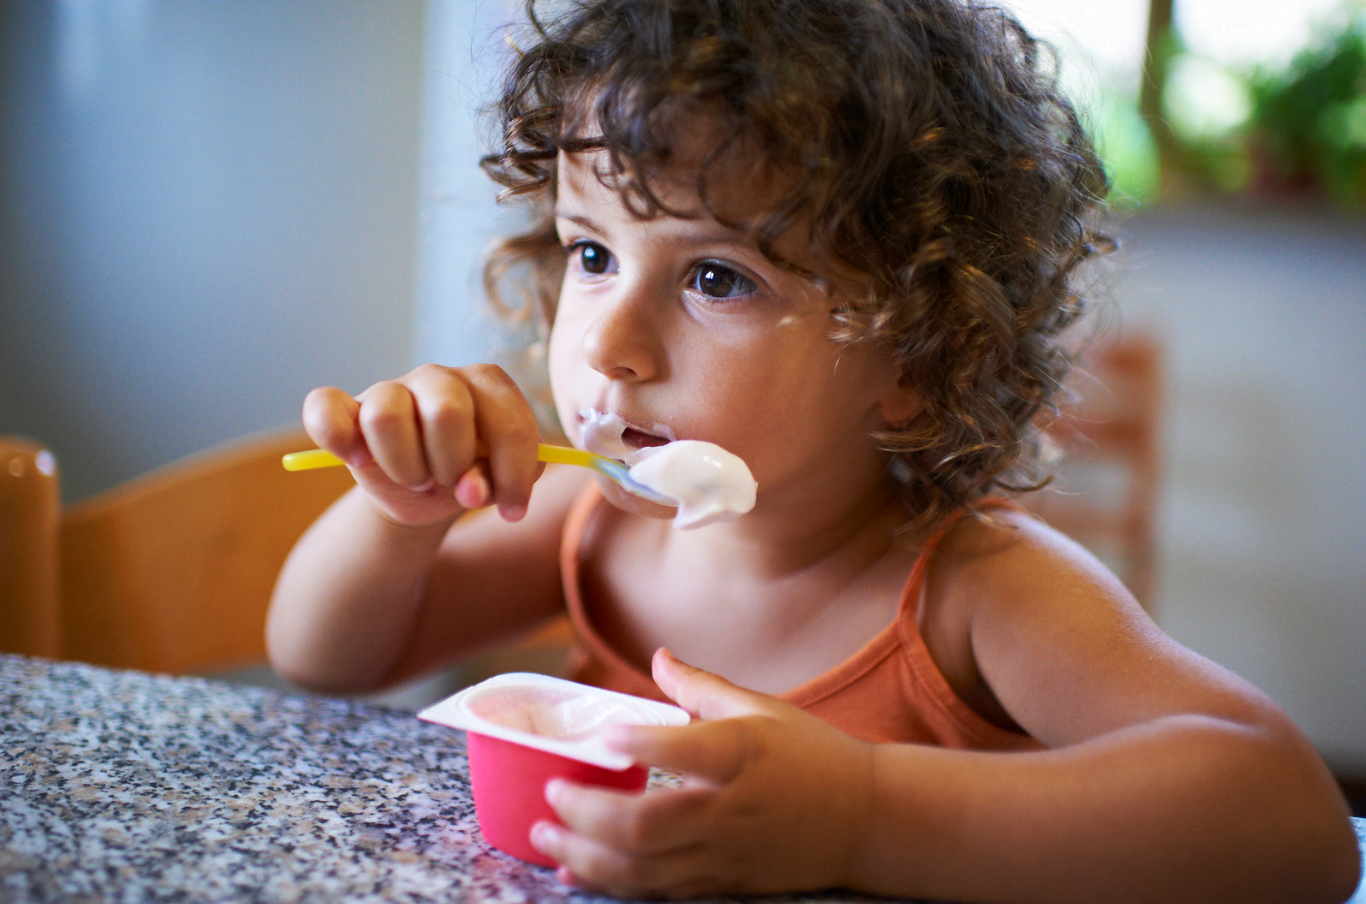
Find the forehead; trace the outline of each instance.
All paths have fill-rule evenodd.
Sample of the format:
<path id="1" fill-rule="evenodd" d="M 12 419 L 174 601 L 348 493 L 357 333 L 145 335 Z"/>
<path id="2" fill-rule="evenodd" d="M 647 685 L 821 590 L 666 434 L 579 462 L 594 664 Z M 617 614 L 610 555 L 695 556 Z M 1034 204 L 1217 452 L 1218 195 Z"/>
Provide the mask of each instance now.
<path id="1" fill-rule="evenodd" d="M 711 217 L 729 225 L 744 228 L 756 228 L 793 185 L 793 179 L 783 179 L 756 148 L 742 137 L 727 134 L 716 117 L 699 114 L 678 117 L 665 145 L 651 150 L 649 157 L 662 162 L 643 164 L 601 149 L 558 153 L 556 194 L 595 194 L 593 182 L 617 194 L 630 209 L 648 214 L 662 213 L 691 217 Z M 581 130 L 582 139 L 590 143 L 596 140 L 596 130 L 591 122 Z"/>

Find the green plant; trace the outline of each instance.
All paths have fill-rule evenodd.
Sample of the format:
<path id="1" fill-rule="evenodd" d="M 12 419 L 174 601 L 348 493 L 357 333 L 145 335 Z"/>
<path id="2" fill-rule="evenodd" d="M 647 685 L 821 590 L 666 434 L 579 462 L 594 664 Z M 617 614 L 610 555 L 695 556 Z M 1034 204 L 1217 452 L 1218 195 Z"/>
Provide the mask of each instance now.
<path id="1" fill-rule="evenodd" d="M 1250 78 L 1252 139 L 1260 161 L 1284 183 L 1313 181 L 1339 201 L 1352 206 L 1366 206 L 1366 7 L 1357 6 L 1337 29 L 1322 34 L 1319 42 L 1296 55 L 1285 70 L 1275 71 L 1259 68 Z"/>

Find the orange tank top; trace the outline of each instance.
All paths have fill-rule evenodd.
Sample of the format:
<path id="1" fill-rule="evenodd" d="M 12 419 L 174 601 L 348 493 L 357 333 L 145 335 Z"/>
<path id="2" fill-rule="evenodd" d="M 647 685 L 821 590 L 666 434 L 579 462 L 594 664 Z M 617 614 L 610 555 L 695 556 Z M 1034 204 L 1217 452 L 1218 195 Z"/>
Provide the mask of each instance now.
<path id="1" fill-rule="evenodd" d="M 1039 749 L 1042 745 L 1026 735 L 1005 730 L 986 721 L 957 696 L 932 659 L 917 627 L 917 613 L 925 579 L 935 549 L 962 512 L 947 517 L 925 541 L 903 588 L 895 620 L 841 665 L 779 696 L 854 737 L 874 743 L 920 743 L 958 749 L 999 750 Z M 580 578 L 579 562 L 585 528 L 603 499 L 594 481 L 576 500 L 567 518 L 561 545 L 561 570 L 568 612 L 575 636 L 568 677 L 581 682 L 657 700 L 667 699 L 648 674 L 631 664 L 609 645 L 589 619 Z"/>

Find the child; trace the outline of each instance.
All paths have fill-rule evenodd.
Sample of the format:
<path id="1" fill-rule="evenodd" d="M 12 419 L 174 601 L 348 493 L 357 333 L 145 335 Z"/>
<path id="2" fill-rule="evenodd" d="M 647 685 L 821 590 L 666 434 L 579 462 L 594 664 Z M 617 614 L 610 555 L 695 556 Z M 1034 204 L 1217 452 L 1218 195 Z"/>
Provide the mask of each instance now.
<path id="1" fill-rule="evenodd" d="M 669 526 L 671 512 L 577 468 L 540 469 L 533 407 L 498 367 L 425 367 L 352 396 L 320 388 L 304 402 L 310 436 L 348 461 L 358 484 L 302 538 L 280 577 L 267 629 L 273 663 L 291 681 L 326 691 L 364 691 L 430 670 L 568 609 L 577 633 L 573 678 L 675 701 L 698 717 L 687 728 L 618 729 L 608 740 L 640 761 L 683 773 L 682 786 L 634 797 L 556 782 L 545 793 L 564 825 L 537 825 L 532 843 L 559 863 L 562 880 L 615 894 L 672 896 L 845 887 L 886 894 L 981 901 L 1343 901 L 1357 881 L 1357 849 L 1344 804 L 1323 764 L 1286 716 L 1256 690 L 1164 637 L 1115 578 L 1079 547 L 993 494 L 1029 483 L 1039 425 L 1067 365 L 1057 336 L 1080 312 L 1070 281 L 1093 242 L 1083 225 L 1106 182 L 1072 108 L 1055 92 L 1041 49 L 1008 14 L 963 0 L 584 0 L 517 55 L 500 107 L 504 143 L 485 169 L 535 210 L 531 229 L 505 246 L 492 269 L 529 269 L 548 327 L 548 367 L 558 415 L 570 442 L 583 444 L 586 425 L 619 416 L 628 448 L 704 439 L 741 456 L 759 484 L 757 506 L 741 519 L 685 532 Z"/>

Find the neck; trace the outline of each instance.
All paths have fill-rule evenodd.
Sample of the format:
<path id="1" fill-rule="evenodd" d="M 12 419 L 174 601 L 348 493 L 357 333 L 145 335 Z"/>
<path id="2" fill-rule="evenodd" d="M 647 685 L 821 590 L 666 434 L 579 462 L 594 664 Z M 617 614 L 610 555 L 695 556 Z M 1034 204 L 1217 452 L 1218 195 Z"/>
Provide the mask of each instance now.
<path id="1" fill-rule="evenodd" d="M 910 517 L 900 501 L 898 489 L 883 468 L 862 469 L 863 479 L 849 479 L 855 468 L 838 473 L 815 473 L 784 488 L 766 490 L 762 485 L 756 509 L 733 522 L 717 524 L 695 531 L 675 531 L 662 521 L 662 543 L 674 549 L 705 556 L 715 569 L 722 569 L 737 576 L 766 581 L 781 580 L 824 564 L 844 563 L 853 568 L 863 567 L 885 554 L 895 540 L 895 531 Z"/>

